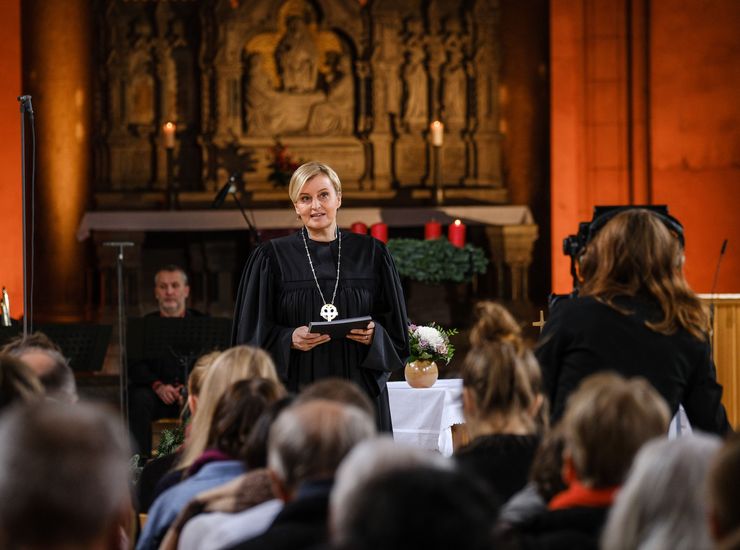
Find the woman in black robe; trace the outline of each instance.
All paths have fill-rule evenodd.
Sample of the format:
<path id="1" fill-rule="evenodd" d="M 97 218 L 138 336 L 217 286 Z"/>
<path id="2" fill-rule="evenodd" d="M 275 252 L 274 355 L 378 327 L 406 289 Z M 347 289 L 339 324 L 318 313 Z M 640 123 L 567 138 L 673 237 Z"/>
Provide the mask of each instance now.
<path id="1" fill-rule="evenodd" d="M 300 166 L 291 178 L 289 194 L 304 227 L 292 235 L 263 243 L 251 255 L 243 272 L 235 312 L 232 343 L 260 346 L 271 353 L 280 377 L 290 391 L 297 392 L 313 381 L 328 377 L 340 377 L 357 383 L 376 403 L 378 427 L 386 432 L 392 430 L 386 383 L 391 372 L 403 366 L 409 354 L 405 303 L 398 274 L 393 261 L 384 244 L 374 238 L 339 230 L 336 223 L 336 212 L 341 204 L 341 184 L 335 172 L 328 166 L 313 161 Z M 354 329 L 344 338 L 336 339 L 308 332 L 308 323 L 322 320 L 320 315 L 328 309 L 335 311 L 337 320 L 368 315 L 373 319 L 366 328 Z"/>

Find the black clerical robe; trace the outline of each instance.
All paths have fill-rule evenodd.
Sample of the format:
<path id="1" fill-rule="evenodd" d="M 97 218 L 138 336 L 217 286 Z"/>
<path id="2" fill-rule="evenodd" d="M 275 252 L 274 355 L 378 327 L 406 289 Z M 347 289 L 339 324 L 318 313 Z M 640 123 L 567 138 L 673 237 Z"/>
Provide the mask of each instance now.
<path id="1" fill-rule="evenodd" d="M 289 390 L 296 392 L 313 381 L 328 377 L 340 377 L 357 383 L 376 402 L 379 428 L 390 431 L 391 425 L 386 384 L 391 371 L 402 368 L 409 354 L 406 309 L 399 277 L 392 259 L 384 244 L 374 238 L 342 231 L 340 277 L 334 304 L 339 312 L 338 319 L 370 315 L 375 323 L 375 332 L 372 344 L 368 346 L 345 338 L 333 339 L 306 352 L 290 349 L 293 330 L 312 321 L 323 321 L 319 314 L 323 303 L 315 282 L 300 232 L 262 244 L 251 255 L 245 267 L 240 285 L 235 312 L 232 338 L 233 344 L 248 344 L 261 347 L 271 353 L 279 375 Z M 331 301 L 336 279 L 339 239 L 327 243 L 306 239 L 318 282 L 327 302 Z"/>

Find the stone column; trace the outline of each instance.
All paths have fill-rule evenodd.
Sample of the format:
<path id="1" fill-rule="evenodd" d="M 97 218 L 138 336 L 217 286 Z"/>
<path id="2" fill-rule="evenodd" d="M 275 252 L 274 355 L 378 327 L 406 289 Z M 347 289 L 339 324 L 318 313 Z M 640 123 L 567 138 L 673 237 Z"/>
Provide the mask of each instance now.
<path id="1" fill-rule="evenodd" d="M 91 56 L 92 52 L 92 3 L 87 0 L 27 0 L 22 3 L 23 85 L 25 92 L 32 95 L 36 121 L 37 170 L 35 200 L 34 321 L 80 321 L 84 315 L 86 247 L 76 241 L 75 231 L 88 203 L 91 168 L 91 148 L 90 139 L 92 104 Z"/>

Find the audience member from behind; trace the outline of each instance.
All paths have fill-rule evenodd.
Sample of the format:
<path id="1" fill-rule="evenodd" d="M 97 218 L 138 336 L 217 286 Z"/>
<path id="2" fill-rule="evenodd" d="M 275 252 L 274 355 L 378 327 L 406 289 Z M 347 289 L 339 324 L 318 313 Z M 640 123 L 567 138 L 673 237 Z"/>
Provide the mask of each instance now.
<path id="1" fill-rule="evenodd" d="M 130 526 L 131 511 L 127 438 L 116 418 L 96 406 L 85 404 L 72 405 L 46 401 L 30 407 L 15 407 L 0 418 L 0 547 L 7 549 L 48 550 L 95 549 L 99 548 L 122 549 L 128 548 L 127 534 Z"/>
<path id="2" fill-rule="evenodd" d="M 421 467 L 426 467 L 442 471 L 451 471 L 455 469 L 455 463 L 437 453 L 432 453 L 422 449 L 395 442 L 390 436 L 380 436 L 359 443 L 348 455 L 339 467 L 330 498 L 330 530 L 332 537 L 332 542 L 340 547 L 351 542 L 344 537 L 348 534 L 343 530 L 349 522 L 348 517 L 351 513 L 353 504 L 363 497 L 365 486 L 375 478 L 394 471 L 405 471 Z"/>
<path id="3" fill-rule="evenodd" d="M 601 549 L 606 550 L 631 550 L 637 548 L 683 550 L 710 550 L 712 546 L 707 523 L 706 489 L 709 464 L 720 447 L 720 440 L 715 436 L 695 434 L 672 440 L 660 439 L 647 443 L 638 453 L 626 482 L 619 492 L 604 529 Z"/>
<path id="4" fill-rule="evenodd" d="M 67 360 L 62 354 L 60 348 L 43 333 L 35 332 L 27 337 L 19 336 L 10 341 L 2 348 L 2 352 L 17 358 L 27 364 L 39 378 L 47 397 L 65 402 L 75 402 L 79 399 L 74 374 Z"/>
<path id="5" fill-rule="evenodd" d="M 180 456 L 181 447 L 176 451 L 164 456 L 159 456 L 145 465 L 137 482 L 137 495 L 138 511 L 145 514 L 158 494 L 155 490 L 160 480 L 173 468 Z M 188 377 L 188 388 L 187 407 L 181 414 L 181 422 L 186 422 L 185 413 L 189 414 L 188 421 L 195 414 L 204 378 L 216 358 L 222 353 L 215 351 L 201 356 L 195 363 Z M 186 427 L 186 434 L 191 427 L 189 423 Z"/>
<path id="6" fill-rule="evenodd" d="M 546 418 L 546 412 L 540 417 L 543 402 L 540 371 L 534 356 L 523 344 L 519 326 L 506 309 L 492 302 L 484 302 L 477 306 L 478 320 L 471 332 L 471 347 L 462 366 L 463 390 L 463 406 L 471 442 L 456 454 L 456 459 L 462 468 L 484 480 L 503 502 L 525 486 L 534 454 L 540 442 L 537 418 Z"/>
<path id="7" fill-rule="evenodd" d="M 263 350 L 250 346 L 243 345 L 230 348 L 222 353 L 214 362 L 207 374 L 203 383 L 203 387 L 193 419 L 189 435 L 186 442 L 182 459 L 178 464 L 179 468 L 189 468 L 205 449 L 210 426 L 214 416 L 214 411 L 218 401 L 226 390 L 236 381 L 258 377 L 273 381 L 276 385 L 282 388 L 270 356 Z"/>
<path id="8" fill-rule="evenodd" d="M 183 508 L 200 492 L 219 486 L 244 473 L 245 468 L 242 454 L 249 434 L 256 421 L 269 404 L 277 400 L 282 394 L 282 387 L 271 380 L 255 378 L 248 380 L 239 380 L 225 392 L 217 404 L 208 436 L 206 449 L 188 468 L 186 479 L 159 495 L 151 507 L 146 524 L 137 545 L 138 550 L 158 548 L 171 524 Z"/>
<path id="9" fill-rule="evenodd" d="M 684 257 L 682 243 L 655 213 L 642 209 L 630 209 L 615 215 L 590 241 L 579 259 L 580 275 L 583 281 L 577 298 L 561 301 L 554 307 L 541 335 L 537 355 L 552 408 L 552 417 L 555 421 L 562 415 L 568 395 L 576 388 L 582 379 L 597 371 L 613 370 L 627 377 L 640 376 L 646 378 L 667 402 L 672 415 L 683 405 L 691 425 L 702 431 L 724 434 L 729 428 L 725 410 L 721 403 L 722 387 L 718 384 L 710 350 L 708 317 L 695 293 L 690 288 L 683 274 Z"/>
<path id="10" fill-rule="evenodd" d="M 177 417 L 184 402 L 182 391 L 185 383 L 182 365 L 174 353 L 164 358 L 144 358 L 129 364 L 129 378 L 131 385 L 129 395 L 129 424 L 140 454 L 143 458 L 149 458 L 151 451 L 151 423 L 160 418 Z M 183 269 L 174 265 L 168 265 L 158 270 L 154 279 L 154 295 L 158 304 L 158 310 L 147 315 L 147 317 L 177 318 L 203 317 L 202 313 L 186 306 L 190 291 L 187 275 Z"/>
<path id="11" fill-rule="evenodd" d="M 588 377 L 570 397 L 562 423 L 565 442 L 563 477 L 569 487 L 550 501 L 547 512 L 520 526 L 520 531 L 525 534 L 524 548 L 598 548 L 599 536 L 616 493 L 626 476 L 635 455 L 643 444 L 666 433 L 670 417 L 666 403 L 647 381 L 638 378 L 626 380 L 613 373 L 602 373 Z"/>
<path id="12" fill-rule="evenodd" d="M 295 399 L 295 405 L 306 403 L 318 399 L 322 399 L 347 405 L 355 406 L 372 417 L 375 415 L 375 409 L 372 403 L 365 393 L 359 386 L 352 382 L 347 380 L 335 377 L 329 377 L 315 382 L 306 387 Z"/>
<path id="13" fill-rule="evenodd" d="M 525 487 L 510 498 L 502 507 L 499 517 L 499 521 L 504 529 L 508 526 L 523 523 L 545 512 L 550 501 L 554 496 L 567 488 L 562 478 L 563 462 L 564 439 L 561 426 L 557 425 L 545 434 L 536 452 L 530 468 L 529 481 Z"/>
<path id="14" fill-rule="evenodd" d="M 180 540 L 180 550 L 194 549 L 205 550 L 223 548 L 244 540 L 258 536 L 266 530 L 283 507 L 283 501 L 275 497 L 253 508 L 246 509 L 242 512 L 229 514 L 204 514 L 194 519 L 186 525 Z M 371 418 L 375 415 L 374 406 L 363 390 L 349 381 L 338 378 L 325 378 L 306 387 L 292 404 L 298 406 L 318 399 L 330 401 L 359 408 Z M 248 453 L 247 460 L 251 467 L 251 462 L 256 462 L 258 458 L 249 456 L 262 453 L 257 445 L 252 444 Z M 259 437 L 258 431 L 262 427 L 259 421 L 249 440 Z M 269 421 L 270 428 L 275 418 L 260 418 L 264 422 Z M 224 491 L 232 489 L 224 487 Z"/>
<path id="15" fill-rule="evenodd" d="M 216 405 L 226 390 L 236 381 L 260 377 L 271 380 L 281 387 L 271 359 L 267 353 L 260 349 L 249 346 L 237 346 L 221 353 L 214 361 L 203 381 L 203 387 L 197 402 L 197 406 L 182 449 L 178 457 L 176 468 L 160 480 L 155 489 L 155 498 L 165 490 L 180 481 L 189 468 L 206 448 L 208 435 L 213 418 Z"/>
<path id="16" fill-rule="evenodd" d="M 713 461 L 709 475 L 709 514 L 711 534 L 719 549 L 726 550 L 736 550 L 740 549 L 740 496 L 740 434 L 733 434 L 726 441 Z"/>
<path id="17" fill-rule="evenodd" d="M 324 542 L 328 539 L 327 529 L 329 496 L 337 469 L 344 458 L 358 443 L 375 435 L 376 431 L 374 418 L 357 408 L 326 400 L 317 399 L 306 403 L 291 406 L 280 415 L 270 430 L 268 449 L 268 466 L 273 478 L 275 492 L 286 504 L 264 534 L 233 546 L 242 550 L 268 549 L 273 550 L 304 548 Z"/>
<path id="18" fill-rule="evenodd" d="M 40 401 L 43 397 L 44 393 L 42 385 L 33 371 L 24 363 L 18 359 L 7 355 L 0 354 L 0 412 L 15 403 L 26 403 Z"/>
<path id="19" fill-rule="evenodd" d="M 341 521 L 337 523 L 334 536 L 338 543 L 336 547 L 343 550 L 444 550 L 455 548 L 470 550 L 488 550 L 496 547 L 492 528 L 497 512 L 494 495 L 478 480 L 460 472 L 422 466 L 411 469 L 394 470 L 372 478 L 353 494 L 353 498 L 346 502 Z"/>
<path id="20" fill-rule="evenodd" d="M 238 536 L 239 529 L 248 530 L 255 536 L 266 529 L 282 507 L 282 502 L 275 497 L 267 465 L 267 446 L 269 430 L 279 414 L 293 402 L 293 397 L 286 396 L 271 404 L 258 419 L 251 431 L 243 451 L 247 472 L 225 484 L 197 495 L 180 514 L 169 530 L 159 550 L 205 550 L 209 548 L 222 548 L 220 531 L 234 536 L 227 539 L 237 541 L 247 538 Z M 254 513 L 248 512 L 254 508 L 258 516 L 270 518 L 264 524 L 254 519 Z M 252 514 L 251 521 L 246 522 L 240 521 L 244 512 Z M 182 531 L 187 524 L 187 533 Z"/>

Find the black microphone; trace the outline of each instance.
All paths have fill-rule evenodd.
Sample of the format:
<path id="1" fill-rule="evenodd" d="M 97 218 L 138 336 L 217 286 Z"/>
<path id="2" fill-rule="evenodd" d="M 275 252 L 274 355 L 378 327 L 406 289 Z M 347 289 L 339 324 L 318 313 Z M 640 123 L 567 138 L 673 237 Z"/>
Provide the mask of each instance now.
<path id="1" fill-rule="evenodd" d="M 236 178 L 235 174 L 231 174 L 227 181 L 224 185 L 219 191 L 215 197 L 212 204 L 212 208 L 216 209 L 221 207 L 225 201 L 229 193 L 234 193 L 236 190 L 235 181 L 236 183 Z"/>
<path id="2" fill-rule="evenodd" d="M 710 334 L 710 347 L 711 359 L 713 363 L 713 347 L 714 319 L 715 307 L 714 296 L 722 259 L 726 251 L 728 240 L 726 237 L 722 244 L 716 267 L 710 292 L 710 328 L 709 326 Z"/>
<path id="3" fill-rule="evenodd" d="M 17 99 L 21 104 L 21 109 L 24 109 L 28 111 L 30 115 L 33 115 L 32 100 L 32 95 L 22 95 L 17 97 Z"/>

